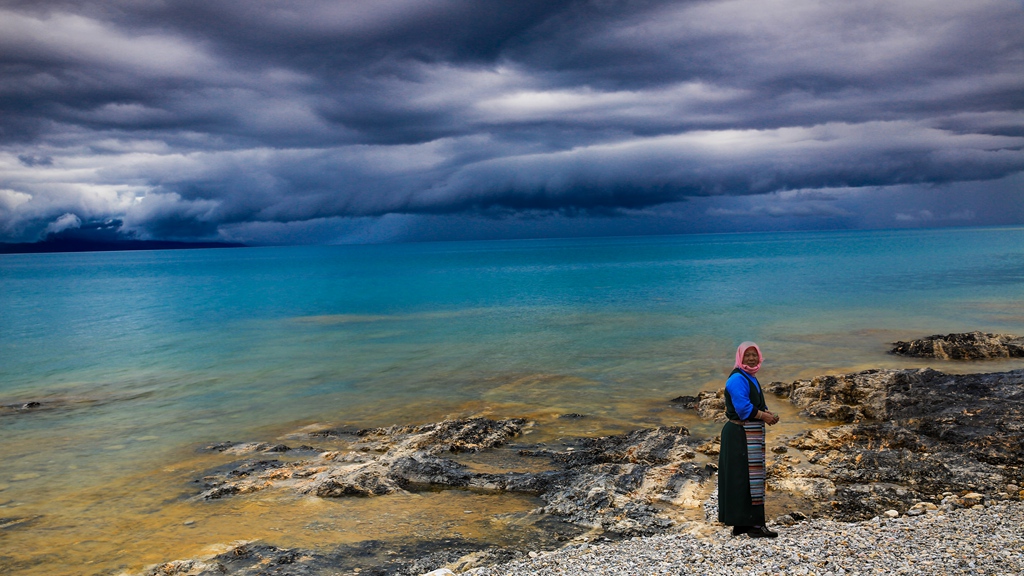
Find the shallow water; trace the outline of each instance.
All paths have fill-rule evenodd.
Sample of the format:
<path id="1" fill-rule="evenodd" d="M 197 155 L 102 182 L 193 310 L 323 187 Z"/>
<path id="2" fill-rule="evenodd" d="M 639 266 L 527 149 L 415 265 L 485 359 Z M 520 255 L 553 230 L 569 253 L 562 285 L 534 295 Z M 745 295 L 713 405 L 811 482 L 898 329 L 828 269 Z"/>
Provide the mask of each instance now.
<path id="1" fill-rule="evenodd" d="M 907 360 L 885 354 L 889 341 L 973 329 L 1024 334 L 1024 231 L 1015 228 L 948 230 L 765 234 L 115 253 L 0 256 L 0 405 L 41 402 L 34 410 L 1 409 L 0 486 L 0 572 L 15 574 L 104 574 L 201 553 L 208 545 L 258 537 L 278 546 L 325 546 L 371 539 L 412 539 L 447 525 L 468 537 L 497 542 L 510 533 L 530 534 L 524 513 L 538 504 L 529 498 L 448 492 L 369 499 L 321 500 L 274 493 L 195 503 L 193 481 L 225 458 L 197 450 L 210 442 L 283 439 L 311 423 L 370 426 L 426 422 L 454 416 L 528 417 L 539 423 L 525 442 L 614 433 L 644 426 L 685 424 L 696 435 L 715 435 L 718 427 L 672 407 L 667 399 L 720 387 L 740 340 L 757 340 L 768 357 L 760 377 L 764 382 L 876 367 L 931 367 L 955 372 L 1024 369 L 1021 360 L 971 364 Z M 772 434 L 785 435 L 813 425 L 779 402 L 770 402 L 785 418 Z M 557 417 L 571 412 L 587 415 L 579 420 Z"/>

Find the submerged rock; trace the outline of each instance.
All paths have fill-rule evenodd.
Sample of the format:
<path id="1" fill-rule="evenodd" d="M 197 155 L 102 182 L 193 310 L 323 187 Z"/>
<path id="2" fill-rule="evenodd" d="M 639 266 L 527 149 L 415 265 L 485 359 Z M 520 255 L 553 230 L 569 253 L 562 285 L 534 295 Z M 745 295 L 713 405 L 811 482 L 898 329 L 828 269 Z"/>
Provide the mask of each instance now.
<path id="1" fill-rule="evenodd" d="M 934 335 L 908 342 L 900 341 L 894 342 L 890 353 L 905 356 L 942 359 L 947 360 L 969 360 L 999 358 L 1024 357 L 1024 337 L 1018 337 L 1013 335 L 976 332 L 955 333 L 944 335 Z"/>

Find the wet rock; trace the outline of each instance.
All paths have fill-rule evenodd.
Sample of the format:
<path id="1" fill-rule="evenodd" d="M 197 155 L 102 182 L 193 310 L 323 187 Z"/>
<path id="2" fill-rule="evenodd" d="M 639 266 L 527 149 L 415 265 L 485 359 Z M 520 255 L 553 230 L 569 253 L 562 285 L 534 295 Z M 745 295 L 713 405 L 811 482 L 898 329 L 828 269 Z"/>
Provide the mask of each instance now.
<path id="1" fill-rule="evenodd" d="M 404 488 L 424 487 L 429 489 L 434 486 L 455 487 L 464 487 L 468 485 L 472 476 L 465 466 L 449 460 L 426 457 L 420 454 L 416 454 L 395 459 L 391 464 L 387 474 L 390 478 L 394 478 Z"/>
<path id="2" fill-rule="evenodd" d="M 468 485 L 471 475 L 461 465 L 438 456 L 445 453 L 472 452 L 499 446 L 521 433 L 526 422 L 522 418 L 498 421 L 481 418 L 412 426 L 369 429 L 357 431 L 349 451 L 322 452 L 314 458 L 287 463 L 275 461 L 246 461 L 225 470 L 214 471 L 205 478 L 209 489 L 198 496 L 208 499 L 255 491 L 277 484 L 288 484 L 300 492 L 326 497 L 357 496 L 374 496 L 423 487 L 463 487 Z M 286 446 L 251 443 L 226 443 L 211 445 L 209 449 L 231 454 L 270 453 L 289 450 Z"/>
<path id="3" fill-rule="evenodd" d="M 695 440 L 689 436 L 689 431 L 683 426 L 636 430 L 622 435 L 597 438 L 585 438 L 580 440 L 577 448 L 572 456 L 580 461 L 588 461 L 596 463 L 619 462 L 654 464 L 663 464 L 693 459 Z"/>
<path id="4" fill-rule="evenodd" d="M 637 430 L 622 435 L 580 439 L 560 451 L 544 448 L 519 450 L 520 454 L 549 459 L 557 469 L 538 472 L 478 473 L 442 455 L 463 451 L 478 451 L 503 445 L 527 425 L 522 419 L 499 421 L 472 418 L 418 426 L 394 427 L 360 431 L 349 450 L 325 452 L 314 458 L 288 463 L 250 459 L 215 471 L 203 478 L 206 489 L 199 498 L 212 499 L 250 492 L 277 485 L 321 497 L 376 496 L 402 491 L 457 489 L 529 493 L 539 496 L 546 504 L 540 511 L 586 527 L 622 534 L 646 534 L 662 531 L 674 522 L 670 514 L 656 506 L 662 502 L 695 509 L 700 505 L 699 490 L 714 471 L 694 461 L 698 442 L 683 426 Z M 240 452 L 267 451 L 262 445 L 236 445 L 249 447 Z"/>
<path id="5" fill-rule="evenodd" d="M 698 396 L 682 395 L 684 396 L 679 396 L 670 400 L 671 403 L 676 405 L 681 408 L 688 409 L 696 409 L 700 399 Z"/>
<path id="6" fill-rule="evenodd" d="M 692 461 L 699 440 L 692 438 L 684 427 L 664 427 L 634 431 L 623 435 L 580 440 L 572 451 L 548 453 L 552 461 L 563 467 L 562 473 L 551 476 L 550 487 L 539 495 L 546 503 L 542 512 L 556 515 L 578 525 L 620 535 L 643 535 L 663 531 L 675 523 L 672 513 L 681 508 L 698 509 L 702 502 L 698 492 L 712 474 L 711 470 Z M 669 503 L 679 507 L 664 511 L 658 507 L 658 503 Z"/>
<path id="7" fill-rule="evenodd" d="M 999 358 L 1024 357 L 1024 337 L 1018 337 L 1013 335 L 976 332 L 956 333 L 941 335 L 935 335 L 907 342 L 901 341 L 894 342 L 890 353 L 905 356 L 942 359 L 947 360 L 969 360 Z"/>
<path id="8" fill-rule="evenodd" d="M 717 456 L 720 452 L 720 437 L 716 435 L 716 437 L 701 444 L 695 448 L 695 451 L 710 456 Z"/>
<path id="9" fill-rule="evenodd" d="M 484 418 L 475 418 L 464 420 L 452 420 L 415 426 L 395 426 L 391 427 L 359 430 L 357 434 L 362 440 L 359 449 L 363 449 L 384 452 L 396 450 L 407 451 L 421 451 L 433 455 L 444 453 L 474 452 L 502 445 L 521 434 L 526 423 L 526 419 L 512 419 L 496 421 Z"/>
<path id="10" fill-rule="evenodd" d="M 40 515 L 34 515 L 36 516 L 20 517 L 0 517 L 0 530 L 7 530 L 25 527 L 43 517 Z"/>
<path id="11" fill-rule="evenodd" d="M 219 554 L 169 562 L 148 567 L 141 576 L 208 576 L 229 574 L 235 576 L 262 576 L 266 575 L 289 576 L 312 576 L 321 574 L 324 567 L 330 564 L 330 559 L 324 555 L 315 552 L 296 549 L 287 549 L 257 542 L 245 541 L 231 544 L 226 551 Z"/>
<path id="12" fill-rule="evenodd" d="M 271 444 L 264 442 L 243 442 L 241 443 L 228 441 L 211 444 L 202 447 L 199 451 L 208 452 L 216 452 L 240 455 L 259 453 L 287 453 L 294 449 L 284 444 Z M 306 451 L 317 451 L 313 447 L 304 445 L 293 450 Z"/>
<path id="13" fill-rule="evenodd" d="M 9 404 L 0 405 L 4 412 L 24 412 L 44 408 L 44 405 L 38 401 L 27 401 L 25 402 L 21 402 Z"/>
<path id="14" fill-rule="evenodd" d="M 715 392 L 709 391 L 701 391 L 695 396 L 679 396 L 669 401 L 680 409 L 692 409 L 696 411 L 701 418 L 722 422 L 726 421 L 725 413 L 724 388 Z"/>

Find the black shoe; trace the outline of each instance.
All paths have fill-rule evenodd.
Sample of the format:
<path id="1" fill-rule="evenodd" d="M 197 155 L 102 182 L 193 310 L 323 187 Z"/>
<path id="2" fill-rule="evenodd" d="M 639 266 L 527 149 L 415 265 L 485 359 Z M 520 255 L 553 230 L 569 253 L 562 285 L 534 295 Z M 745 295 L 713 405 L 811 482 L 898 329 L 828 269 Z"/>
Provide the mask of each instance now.
<path id="1" fill-rule="evenodd" d="M 747 531 L 748 535 L 753 538 L 764 537 L 770 538 L 774 538 L 778 536 L 778 533 L 770 530 L 765 526 L 755 526 Z"/>
<path id="2" fill-rule="evenodd" d="M 754 528 L 747 526 L 734 526 L 732 530 L 732 536 L 738 536 L 750 532 Z"/>

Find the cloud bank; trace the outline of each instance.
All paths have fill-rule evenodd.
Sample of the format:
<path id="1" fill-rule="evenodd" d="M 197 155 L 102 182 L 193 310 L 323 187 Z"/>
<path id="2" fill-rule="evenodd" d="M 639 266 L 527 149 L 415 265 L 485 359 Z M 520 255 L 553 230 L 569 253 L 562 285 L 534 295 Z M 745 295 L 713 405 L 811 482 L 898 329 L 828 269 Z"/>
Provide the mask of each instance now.
<path id="1" fill-rule="evenodd" d="M 1024 5 L 1014 0 L 870 2 L 825 2 L 805 0 L 654 1 L 452 1 L 426 0 L 247 2 L 42 1 L 2 3 L 0 18 L 0 240 L 25 240 L 85 223 L 115 221 L 139 238 L 240 240 L 253 242 L 362 241 L 453 237 L 449 229 L 479 229 L 479 236 L 636 232 L 635 226 L 673 232 L 772 228 L 1024 223 L 1020 197 L 1024 150 Z"/>

